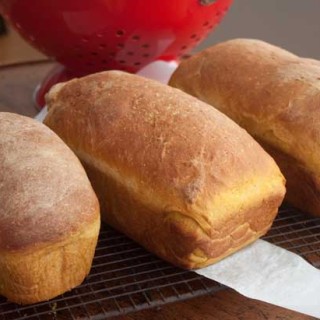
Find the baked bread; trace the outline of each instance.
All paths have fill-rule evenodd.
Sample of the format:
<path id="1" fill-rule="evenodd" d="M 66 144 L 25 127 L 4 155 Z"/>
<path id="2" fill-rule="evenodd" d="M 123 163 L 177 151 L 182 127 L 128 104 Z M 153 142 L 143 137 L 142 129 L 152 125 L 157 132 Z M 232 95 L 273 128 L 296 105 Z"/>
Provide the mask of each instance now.
<path id="1" fill-rule="evenodd" d="M 50 299 L 80 284 L 89 272 L 96 246 L 100 223 L 99 206 L 97 198 L 81 164 L 71 150 L 48 128 L 32 119 L 11 113 L 0 112 L 0 119 L 0 294 L 6 297 L 11 301 L 21 304 L 28 304 Z"/>
<path id="2" fill-rule="evenodd" d="M 47 95 L 48 114 L 45 121 L 74 151 L 82 161 L 102 206 L 102 219 L 115 228 L 121 231 L 155 254 L 176 265 L 189 269 L 203 267 L 221 259 L 253 241 L 268 231 L 285 193 L 284 179 L 274 161 L 246 132 L 220 112 L 181 91 L 148 79 L 118 71 L 107 71 L 57 85 Z"/>
<path id="3" fill-rule="evenodd" d="M 282 49 L 258 40 L 236 39 L 216 45 L 182 62 L 170 80 L 170 85 L 180 89 L 210 104 L 224 113 L 248 131 L 272 156 L 278 164 L 287 181 L 287 200 L 295 206 L 314 215 L 320 216 L 320 107 L 320 63 L 314 60 L 301 58 Z"/>

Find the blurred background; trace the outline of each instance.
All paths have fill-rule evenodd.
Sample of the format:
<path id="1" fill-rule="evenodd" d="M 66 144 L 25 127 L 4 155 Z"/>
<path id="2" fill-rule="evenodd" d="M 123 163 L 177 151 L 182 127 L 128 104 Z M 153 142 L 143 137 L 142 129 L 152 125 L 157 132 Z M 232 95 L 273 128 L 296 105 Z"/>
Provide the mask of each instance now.
<path id="1" fill-rule="evenodd" d="M 229 13 L 218 28 L 196 49 L 199 50 L 221 41 L 238 37 L 255 38 L 267 41 L 283 47 L 293 52 L 301 55 L 320 59 L 320 43 L 319 39 L 320 23 L 319 15 L 320 11 L 320 0 L 234 0 L 234 3 Z M 30 61 L 44 59 L 45 57 L 27 44 L 12 30 L 8 26 L 7 33 L 0 35 L 0 64 L 7 64 L 24 61 Z"/>
<path id="2" fill-rule="evenodd" d="M 320 59 L 320 21 L 319 17 L 320 13 L 320 0 L 234 0 L 234 4 L 231 8 L 229 13 L 216 30 L 209 38 L 198 47 L 198 49 L 204 48 L 217 42 L 238 37 L 254 38 L 264 40 L 283 47 L 299 55 L 312 57 Z"/>

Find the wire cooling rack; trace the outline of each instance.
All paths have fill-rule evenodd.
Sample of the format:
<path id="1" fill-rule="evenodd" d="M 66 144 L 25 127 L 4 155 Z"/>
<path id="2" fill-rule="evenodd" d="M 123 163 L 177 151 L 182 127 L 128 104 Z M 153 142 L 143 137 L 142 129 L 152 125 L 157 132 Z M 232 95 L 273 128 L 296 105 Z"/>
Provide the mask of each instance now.
<path id="1" fill-rule="evenodd" d="M 0 320 L 38 319 L 84 319 L 97 320 L 141 310 L 216 292 L 225 287 L 213 281 L 204 278 L 192 272 L 179 269 L 157 258 L 126 237 L 107 226 L 103 226 L 95 256 L 91 272 L 83 284 L 70 292 L 50 301 L 29 306 L 20 306 L 7 302 L 4 298 L 0 298 Z M 264 239 L 296 253 L 303 257 L 316 267 L 320 268 L 320 218 L 311 218 L 301 214 L 296 210 L 289 207 L 282 207 L 272 228 Z"/>

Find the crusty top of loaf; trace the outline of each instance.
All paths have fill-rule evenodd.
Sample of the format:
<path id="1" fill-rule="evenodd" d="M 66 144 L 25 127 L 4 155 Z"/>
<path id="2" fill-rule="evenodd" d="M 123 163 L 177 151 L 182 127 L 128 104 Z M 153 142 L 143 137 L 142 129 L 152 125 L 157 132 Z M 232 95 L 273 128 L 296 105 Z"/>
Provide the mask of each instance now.
<path id="1" fill-rule="evenodd" d="M 44 125 L 30 118 L 11 113 L 0 112 L 0 251 L 7 250 L 19 250 L 54 244 L 80 231 L 86 222 L 94 222 L 99 216 L 99 204 L 88 179 L 79 161 L 73 153 L 56 134 Z"/>
<path id="2" fill-rule="evenodd" d="M 170 80 L 170 85 L 185 91 L 216 107 L 249 131 L 252 135 L 292 156 L 312 172 L 318 175 L 320 168 L 319 153 L 314 151 L 320 149 L 320 62 L 315 60 L 301 58 L 283 49 L 259 40 L 247 39 L 235 39 L 218 44 L 205 50 L 182 62 Z"/>
<path id="3" fill-rule="evenodd" d="M 239 199 L 238 195 L 249 185 L 255 186 L 254 197 L 261 199 L 261 195 L 275 186 L 278 192 L 279 186 L 283 184 L 283 177 L 272 159 L 251 137 L 248 133 L 216 109 L 181 91 L 148 79 L 118 71 L 107 71 L 57 85 L 50 92 L 47 97 L 49 112 L 44 122 L 59 135 L 84 159 L 125 185 L 143 201 L 163 212 L 176 211 L 188 215 L 206 230 L 212 219 L 229 219 L 229 215 L 253 199 Z M 220 199 L 224 204 L 220 208 Z M 229 198 L 223 197 L 226 192 Z"/>

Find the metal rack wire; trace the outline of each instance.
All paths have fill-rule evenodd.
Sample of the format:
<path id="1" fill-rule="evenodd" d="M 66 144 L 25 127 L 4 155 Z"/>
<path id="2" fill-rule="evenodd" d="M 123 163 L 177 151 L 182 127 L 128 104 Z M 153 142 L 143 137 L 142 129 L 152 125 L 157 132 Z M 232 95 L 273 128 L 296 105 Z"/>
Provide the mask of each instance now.
<path id="1" fill-rule="evenodd" d="M 208 280 L 192 272 L 179 269 L 157 258 L 123 235 L 108 227 L 103 225 L 91 272 L 83 284 L 70 292 L 50 301 L 28 306 L 20 306 L 7 302 L 4 298 L 0 298 L 0 320 L 21 319 L 39 320 L 46 319 L 84 319 L 97 320 L 166 304 L 172 302 L 179 301 L 219 291 L 225 287 L 213 281 Z M 264 239 L 299 254 L 316 267 L 320 268 L 320 218 L 310 218 L 289 207 L 283 207 L 280 212 L 272 228 Z"/>

